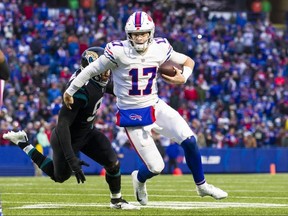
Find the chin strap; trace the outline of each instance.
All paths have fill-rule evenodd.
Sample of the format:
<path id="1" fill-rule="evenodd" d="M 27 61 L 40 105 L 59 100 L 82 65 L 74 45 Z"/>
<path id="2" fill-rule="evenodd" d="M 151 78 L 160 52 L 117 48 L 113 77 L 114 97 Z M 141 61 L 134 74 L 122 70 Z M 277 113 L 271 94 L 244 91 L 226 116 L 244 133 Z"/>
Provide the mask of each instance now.
<path id="1" fill-rule="evenodd" d="M 136 51 L 142 51 L 142 52 L 146 50 L 148 46 L 148 41 L 144 42 L 146 43 L 140 44 L 136 44 L 134 41 L 133 44 Z"/>

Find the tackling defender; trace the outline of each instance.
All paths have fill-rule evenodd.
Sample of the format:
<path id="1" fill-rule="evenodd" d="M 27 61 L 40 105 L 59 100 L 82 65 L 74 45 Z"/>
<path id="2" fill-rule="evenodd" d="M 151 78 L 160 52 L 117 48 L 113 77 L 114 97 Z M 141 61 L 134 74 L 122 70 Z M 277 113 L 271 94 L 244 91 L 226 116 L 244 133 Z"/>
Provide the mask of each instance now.
<path id="1" fill-rule="evenodd" d="M 38 166 L 38 167 L 55 181 L 61 183 L 65 181 L 74 173 L 78 183 L 84 183 L 86 179 L 82 170 L 81 165 L 89 165 L 75 156 L 80 151 L 104 167 L 106 171 L 106 181 L 109 185 L 111 201 L 109 207 L 119 209 L 140 209 L 129 203 L 122 198 L 121 191 L 121 181 L 120 164 L 117 158 L 117 155 L 112 147 L 110 142 L 104 134 L 95 128 L 94 121 L 97 110 L 101 104 L 104 92 L 113 93 L 112 85 L 107 85 L 110 77 L 110 71 L 106 70 L 103 74 L 94 76 L 80 89 L 74 95 L 74 100 L 73 109 L 69 110 L 66 106 L 62 106 L 60 111 L 56 128 L 52 131 L 51 140 L 51 144 L 53 151 L 53 161 L 36 150 L 32 145 L 28 143 L 27 136 L 24 131 L 14 132 L 12 131 L 4 134 L 3 138 L 10 140 L 24 150 Z M 98 55 L 103 55 L 104 49 L 99 47 L 91 47 L 82 53 L 81 68 L 76 71 L 71 77 L 70 82 L 77 77 L 86 66 L 98 58 Z"/>
<path id="2" fill-rule="evenodd" d="M 72 97 L 90 78 L 100 74 L 110 69 L 113 74 L 114 92 L 117 98 L 118 113 L 117 114 L 117 125 L 124 127 L 128 137 L 144 164 L 138 171 L 132 171 L 132 178 L 135 196 L 140 204 L 146 205 L 148 201 L 148 196 L 146 188 L 146 180 L 161 173 L 164 168 L 164 162 L 159 152 L 151 135 L 151 129 L 175 141 L 183 147 L 187 164 L 192 173 L 196 187 L 197 193 L 201 196 L 211 196 L 216 199 L 221 199 L 225 198 L 229 195 L 224 191 L 207 183 L 205 179 L 202 167 L 201 156 L 197 144 L 197 139 L 196 134 L 192 131 L 187 123 L 180 115 L 180 114 L 158 97 L 157 84 L 157 79 L 159 75 L 157 72 L 158 67 L 163 63 L 170 60 L 183 66 L 183 72 L 175 67 L 176 75 L 173 77 L 162 75 L 166 82 L 174 84 L 184 84 L 192 73 L 194 66 L 194 61 L 189 57 L 183 54 L 176 52 L 165 38 L 154 38 L 155 25 L 152 19 L 147 13 L 139 11 L 132 14 L 127 21 L 125 28 L 127 40 L 121 41 L 113 41 L 107 44 L 104 55 L 85 68 L 82 72 L 71 84 L 64 94 L 64 101 L 67 107 L 71 109 L 74 102 Z"/>

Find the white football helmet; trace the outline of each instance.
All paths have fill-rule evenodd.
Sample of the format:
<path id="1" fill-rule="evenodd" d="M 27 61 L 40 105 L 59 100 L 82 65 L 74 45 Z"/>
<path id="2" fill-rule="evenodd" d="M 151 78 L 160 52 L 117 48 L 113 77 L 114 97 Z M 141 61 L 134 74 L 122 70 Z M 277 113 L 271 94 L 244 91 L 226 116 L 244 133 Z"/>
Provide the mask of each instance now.
<path id="1" fill-rule="evenodd" d="M 125 30 L 127 38 L 131 43 L 131 44 L 135 49 L 137 51 L 142 52 L 146 50 L 146 49 L 152 41 L 154 36 L 155 28 L 155 26 L 153 20 L 148 14 L 144 12 L 138 11 L 139 12 L 134 12 L 128 19 L 125 26 Z M 138 44 L 133 41 L 131 35 L 131 33 L 138 33 L 140 32 L 148 32 L 150 33 L 149 38 L 144 44 Z"/>

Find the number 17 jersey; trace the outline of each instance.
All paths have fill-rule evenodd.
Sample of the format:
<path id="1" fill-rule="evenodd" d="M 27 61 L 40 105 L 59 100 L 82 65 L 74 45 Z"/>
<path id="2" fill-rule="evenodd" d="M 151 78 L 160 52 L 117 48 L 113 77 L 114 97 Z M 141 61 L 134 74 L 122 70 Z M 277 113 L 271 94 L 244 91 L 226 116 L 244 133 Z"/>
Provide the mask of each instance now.
<path id="1" fill-rule="evenodd" d="M 114 41 L 107 44 L 104 54 L 114 65 L 112 69 L 114 89 L 114 93 L 117 97 L 117 106 L 122 109 L 142 108 L 154 105 L 158 100 L 157 77 L 158 79 L 157 69 L 161 64 L 170 59 L 173 49 L 169 42 L 164 38 L 154 38 L 150 45 L 148 47 L 145 53 L 140 54 L 133 48 L 128 40 L 122 41 Z"/>

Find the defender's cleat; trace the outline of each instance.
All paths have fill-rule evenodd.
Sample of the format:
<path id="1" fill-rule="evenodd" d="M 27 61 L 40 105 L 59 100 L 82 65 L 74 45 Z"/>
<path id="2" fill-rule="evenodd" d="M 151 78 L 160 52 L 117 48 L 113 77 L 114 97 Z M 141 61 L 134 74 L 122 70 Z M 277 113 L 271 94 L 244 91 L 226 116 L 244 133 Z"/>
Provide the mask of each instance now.
<path id="1" fill-rule="evenodd" d="M 132 180 L 133 184 L 134 192 L 135 197 L 140 204 L 143 205 L 147 205 L 148 201 L 148 196 L 146 188 L 146 183 L 142 183 L 138 181 L 137 177 L 138 171 L 133 171 L 131 175 L 132 175 Z"/>
<path id="2" fill-rule="evenodd" d="M 218 200 L 226 198 L 228 195 L 228 193 L 210 184 L 206 183 L 202 184 L 204 185 L 196 186 L 196 190 L 199 196 L 203 197 L 206 196 L 210 196 Z"/>
<path id="3" fill-rule="evenodd" d="M 3 137 L 5 139 L 9 140 L 15 144 L 17 145 L 21 142 L 28 142 L 28 140 L 27 135 L 25 131 L 22 130 L 17 132 L 11 131 L 9 132 L 4 134 Z"/>
<path id="4" fill-rule="evenodd" d="M 110 206 L 110 208 L 115 209 L 131 210 L 140 210 L 140 207 L 132 205 L 122 198 L 118 198 L 114 199 L 111 199 Z"/>

